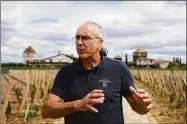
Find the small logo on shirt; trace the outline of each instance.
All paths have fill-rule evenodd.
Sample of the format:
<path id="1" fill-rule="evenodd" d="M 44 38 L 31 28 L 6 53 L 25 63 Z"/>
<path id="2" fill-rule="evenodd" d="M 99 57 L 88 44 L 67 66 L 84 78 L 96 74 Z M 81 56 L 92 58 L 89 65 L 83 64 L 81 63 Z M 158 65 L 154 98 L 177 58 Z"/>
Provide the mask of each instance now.
<path id="1" fill-rule="evenodd" d="M 102 79 L 98 81 L 102 83 L 102 87 L 105 87 L 106 88 L 108 83 L 112 82 L 107 79 Z"/>

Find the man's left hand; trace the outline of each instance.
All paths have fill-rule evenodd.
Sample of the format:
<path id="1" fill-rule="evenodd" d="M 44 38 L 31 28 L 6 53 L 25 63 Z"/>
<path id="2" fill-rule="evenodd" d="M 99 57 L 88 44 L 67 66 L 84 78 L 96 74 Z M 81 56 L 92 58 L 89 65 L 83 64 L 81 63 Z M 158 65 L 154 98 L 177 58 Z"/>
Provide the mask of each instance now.
<path id="1" fill-rule="evenodd" d="M 132 99 L 131 99 L 133 103 L 135 103 L 137 104 L 133 106 L 136 106 L 133 108 L 137 108 L 139 112 L 137 113 L 142 113 L 144 114 L 148 112 L 149 112 L 152 107 L 152 101 L 150 96 L 147 91 L 143 90 L 145 89 L 141 89 L 135 90 L 131 85 L 130 88 L 129 86 L 130 90 L 133 94 Z"/>

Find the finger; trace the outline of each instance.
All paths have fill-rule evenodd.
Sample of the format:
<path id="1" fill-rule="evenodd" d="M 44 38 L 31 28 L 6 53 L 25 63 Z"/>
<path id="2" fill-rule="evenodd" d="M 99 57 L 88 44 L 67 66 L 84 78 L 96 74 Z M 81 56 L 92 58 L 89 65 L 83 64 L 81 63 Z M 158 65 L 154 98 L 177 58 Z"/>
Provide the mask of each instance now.
<path id="1" fill-rule="evenodd" d="M 104 97 L 104 94 L 102 93 L 91 93 L 89 96 L 90 99 L 94 98 L 103 97 Z"/>
<path id="2" fill-rule="evenodd" d="M 140 93 L 148 93 L 143 89 L 137 89 L 137 92 Z"/>
<path id="3" fill-rule="evenodd" d="M 149 111 L 153 106 L 153 104 L 151 104 L 147 106 L 146 109 Z"/>
<path id="4" fill-rule="evenodd" d="M 99 111 L 90 105 L 89 105 L 87 106 L 90 111 L 97 113 Z"/>
<path id="5" fill-rule="evenodd" d="M 101 99 L 90 99 L 86 101 L 88 102 L 87 103 L 90 105 L 99 104 L 101 104 L 105 101 Z"/>
<path id="6" fill-rule="evenodd" d="M 140 97 L 139 96 L 139 95 L 135 89 L 133 88 L 135 87 L 129 86 L 130 91 L 132 92 L 134 97 Z M 136 96 L 134 96 L 134 95 L 135 95 Z"/>
<path id="7" fill-rule="evenodd" d="M 91 92 L 92 93 L 103 93 L 103 90 L 96 89 Z"/>
<path id="8" fill-rule="evenodd" d="M 141 94 L 139 95 L 141 99 L 145 99 L 150 97 L 149 94 Z"/>
<path id="9" fill-rule="evenodd" d="M 104 101 L 106 99 L 104 97 L 101 97 L 97 99 L 100 100 Z"/>
<path id="10" fill-rule="evenodd" d="M 151 99 L 150 98 L 148 99 L 142 99 L 142 101 L 145 102 L 143 103 L 147 105 L 151 104 Z"/>

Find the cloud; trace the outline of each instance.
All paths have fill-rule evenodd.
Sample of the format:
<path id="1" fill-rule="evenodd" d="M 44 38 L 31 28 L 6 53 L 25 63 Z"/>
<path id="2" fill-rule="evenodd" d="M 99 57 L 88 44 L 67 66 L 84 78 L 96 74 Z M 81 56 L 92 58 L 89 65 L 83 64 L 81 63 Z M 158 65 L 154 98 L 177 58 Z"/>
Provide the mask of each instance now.
<path id="1" fill-rule="evenodd" d="M 29 23 L 33 24 L 36 23 L 47 23 L 45 22 L 50 23 L 57 23 L 58 19 L 54 18 L 41 18 L 39 19 L 30 21 Z"/>
<path id="2" fill-rule="evenodd" d="M 110 38 L 113 37 L 136 37 L 146 35 L 150 35 L 148 34 L 153 33 L 159 30 L 155 28 L 152 28 L 144 26 L 135 26 L 137 27 L 133 26 L 134 27 L 128 26 L 129 27 L 125 26 L 127 27 L 115 28 L 106 28 L 106 32 L 105 30 L 106 35 L 110 37 Z"/>
<path id="3" fill-rule="evenodd" d="M 75 34 L 78 27 L 86 21 L 95 21 L 103 27 L 104 33 L 104 46 L 109 50 L 109 57 L 113 57 L 117 55 L 124 57 L 127 52 L 131 62 L 132 58 L 132 53 L 138 46 L 143 48 L 149 52 L 149 56 L 153 58 L 158 58 L 163 57 L 171 61 L 173 56 L 179 56 L 183 57 L 182 61 L 186 63 L 186 47 L 186 2 L 178 1 L 100 1 L 24 1 L 26 2 L 18 1 L 2 1 L 1 5 L 1 62 L 10 62 L 8 61 L 22 62 L 22 52 L 30 45 L 35 49 L 38 58 L 43 58 L 55 55 L 60 51 L 63 53 L 77 55 L 72 38 Z"/>

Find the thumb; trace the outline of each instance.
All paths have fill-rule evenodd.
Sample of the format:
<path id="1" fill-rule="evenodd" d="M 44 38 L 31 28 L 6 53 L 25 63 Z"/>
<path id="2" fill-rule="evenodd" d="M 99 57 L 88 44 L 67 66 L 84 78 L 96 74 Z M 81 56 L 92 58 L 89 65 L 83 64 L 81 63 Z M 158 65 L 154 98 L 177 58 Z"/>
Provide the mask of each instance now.
<path id="1" fill-rule="evenodd" d="M 129 87 L 130 91 L 134 94 L 133 95 L 139 96 L 137 92 L 134 87 L 130 86 Z"/>

